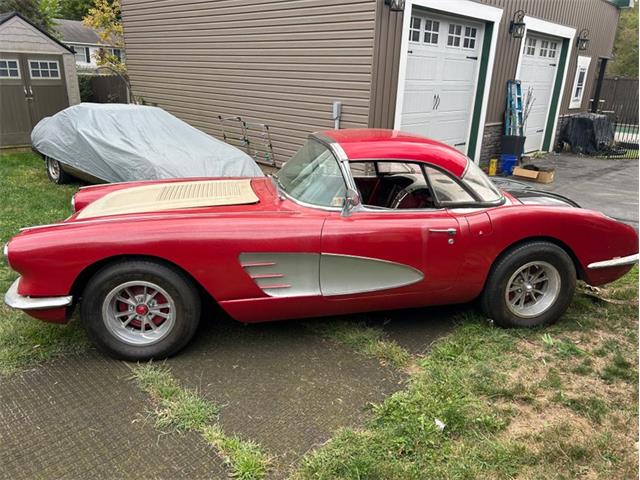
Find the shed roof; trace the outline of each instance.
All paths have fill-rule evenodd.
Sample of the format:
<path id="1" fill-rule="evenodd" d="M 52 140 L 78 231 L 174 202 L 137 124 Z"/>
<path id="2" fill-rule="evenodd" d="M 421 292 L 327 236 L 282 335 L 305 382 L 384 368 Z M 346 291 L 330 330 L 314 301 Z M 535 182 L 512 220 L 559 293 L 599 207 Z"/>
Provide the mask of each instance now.
<path id="1" fill-rule="evenodd" d="M 0 13 L 0 25 L 15 17 L 17 17 L 21 20 L 28 24 L 35 29 L 65 49 L 72 53 L 75 53 L 73 49 L 72 49 L 50 34 L 30 21 L 19 13 L 14 11 Z"/>

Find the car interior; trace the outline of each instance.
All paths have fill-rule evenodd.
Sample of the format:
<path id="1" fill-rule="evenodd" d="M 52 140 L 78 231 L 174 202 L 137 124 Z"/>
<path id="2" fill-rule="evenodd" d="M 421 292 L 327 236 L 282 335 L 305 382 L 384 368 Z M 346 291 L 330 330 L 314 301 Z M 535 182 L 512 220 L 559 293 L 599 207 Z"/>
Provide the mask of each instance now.
<path id="1" fill-rule="evenodd" d="M 351 166 L 352 174 L 360 193 L 363 204 L 371 208 L 390 209 L 422 209 L 435 208 L 434 197 L 422 171 L 421 167 L 417 164 L 398 162 L 353 162 Z"/>

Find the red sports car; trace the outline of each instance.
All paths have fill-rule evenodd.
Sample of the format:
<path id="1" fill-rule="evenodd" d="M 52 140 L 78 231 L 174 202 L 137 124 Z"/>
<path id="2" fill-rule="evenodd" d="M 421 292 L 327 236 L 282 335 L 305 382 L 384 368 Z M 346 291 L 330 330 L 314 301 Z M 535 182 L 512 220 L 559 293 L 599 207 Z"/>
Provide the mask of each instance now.
<path id="1" fill-rule="evenodd" d="M 477 165 L 455 149 L 425 138 L 387 130 L 341 130 L 312 134 L 304 147 L 272 178 L 181 179 L 84 187 L 74 196 L 74 214 L 61 223 L 24 229 L 4 247 L 10 266 L 22 275 L 6 293 L 6 303 L 42 320 L 62 323 L 79 303 L 82 321 L 95 344 L 115 357 L 137 360 L 173 355 L 189 342 L 198 325 L 202 300 L 209 296 L 236 321 L 251 322 L 465 302 L 478 298 L 485 314 L 501 326 L 532 326 L 553 323 L 567 310 L 578 278 L 592 285 L 602 285 L 623 276 L 638 259 L 638 237 L 634 229 L 597 212 L 583 209 L 561 196 L 528 190 L 506 192 L 498 190 Z"/>

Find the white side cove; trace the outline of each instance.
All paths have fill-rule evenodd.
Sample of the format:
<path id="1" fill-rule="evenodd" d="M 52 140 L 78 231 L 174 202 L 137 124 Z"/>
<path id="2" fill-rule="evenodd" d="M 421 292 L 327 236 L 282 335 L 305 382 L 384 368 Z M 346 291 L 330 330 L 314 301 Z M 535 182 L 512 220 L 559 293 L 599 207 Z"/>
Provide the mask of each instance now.
<path id="1" fill-rule="evenodd" d="M 238 180 L 221 180 L 182 182 L 159 184 L 129 188 L 112 192 L 91 203 L 78 214 L 78 219 L 124 214 L 153 212 L 169 210 L 202 207 L 235 205 L 255 203 L 259 201 L 251 186 L 251 179 L 242 179 Z"/>
<path id="2" fill-rule="evenodd" d="M 420 282 L 424 277 L 422 272 L 412 267 L 398 263 L 372 258 L 337 254 L 297 253 L 242 253 L 239 258 L 241 264 L 247 273 L 264 292 L 273 297 L 322 296 L 331 296 L 364 293 L 397 288 Z"/>

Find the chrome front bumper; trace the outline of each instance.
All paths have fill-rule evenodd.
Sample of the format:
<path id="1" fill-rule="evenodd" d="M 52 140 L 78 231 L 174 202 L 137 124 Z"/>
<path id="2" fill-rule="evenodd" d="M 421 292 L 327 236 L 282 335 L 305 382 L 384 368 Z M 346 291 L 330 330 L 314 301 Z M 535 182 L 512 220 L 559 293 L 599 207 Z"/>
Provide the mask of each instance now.
<path id="1" fill-rule="evenodd" d="M 628 256 L 624 257 L 620 257 L 608 260 L 596 262 L 592 263 L 588 265 L 588 269 L 597 269 L 630 265 L 638 262 L 639 258 L 639 254 L 635 254 Z"/>
<path id="2" fill-rule="evenodd" d="M 24 310 L 37 310 L 57 308 L 68 306 L 72 303 L 73 296 L 47 297 L 33 297 L 23 296 L 18 293 L 18 286 L 20 279 L 19 277 L 11 286 L 5 295 L 4 300 L 7 305 L 12 308 Z"/>

